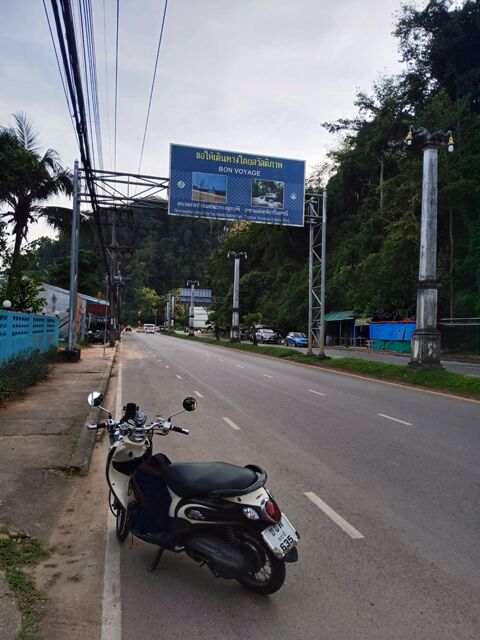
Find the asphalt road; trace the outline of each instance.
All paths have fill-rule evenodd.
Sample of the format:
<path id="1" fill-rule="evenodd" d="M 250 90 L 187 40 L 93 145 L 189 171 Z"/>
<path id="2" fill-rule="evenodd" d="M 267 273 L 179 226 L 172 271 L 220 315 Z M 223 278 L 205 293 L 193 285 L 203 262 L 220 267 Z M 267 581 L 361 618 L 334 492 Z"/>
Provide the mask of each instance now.
<path id="1" fill-rule="evenodd" d="M 153 416 L 168 414 L 180 408 L 183 397 L 194 394 L 200 402 L 196 412 L 178 416 L 177 425 L 192 428 L 188 437 L 172 433 L 166 438 L 157 438 L 157 445 L 175 461 L 223 460 L 242 465 L 256 462 L 269 473 L 268 486 L 301 535 L 298 564 L 288 566 L 286 583 L 280 592 L 266 599 L 253 595 L 235 582 L 215 579 L 206 567 L 200 568 L 185 555 L 166 554 L 155 573 L 145 571 L 155 552 L 151 546 L 135 541 L 132 549 L 127 541 L 121 551 L 121 619 L 123 640 L 140 637 L 214 639 L 220 638 L 285 639 L 477 639 L 480 635 L 480 472 L 478 461 L 480 446 L 479 403 L 472 402 L 335 373 L 164 336 L 130 334 L 124 338 L 121 353 L 123 403 L 133 400 Z"/>
<path id="2" fill-rule="evenodd" d="M 390 352 L 377 351 L 364 349 L 339 347 L 326 347 L 325 354 L 331 358 L 340 358 L 344 357 L 355 358 L 393 364 L 406 365 L 410 359 L 410 354 L 397 354 Z M 446 370 L 469 376 L 480 377 L 480 363 L 476 362 L 471 362 L 457 361 L 453 359 L 442 359 L 441 364 Z M 307 349 L 302 347 L 301 351 L 305 353 Z M 313 349 L 313 353 L 318 353 L 318 349 Z M 274 345 L 265 345 L 268 346 L 276 346 Z"/>

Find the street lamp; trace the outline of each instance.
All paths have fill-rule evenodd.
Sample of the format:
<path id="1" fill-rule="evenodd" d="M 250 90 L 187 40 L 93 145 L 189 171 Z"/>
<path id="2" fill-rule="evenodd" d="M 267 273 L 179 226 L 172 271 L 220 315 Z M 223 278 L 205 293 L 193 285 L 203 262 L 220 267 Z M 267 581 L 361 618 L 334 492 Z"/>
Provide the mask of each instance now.
<path id="1" fill-rule="evenodd" d="M 228 258 L 234 258 L 234 281 L 233 292 L 232 315 L 231 340 L 233 342 L 240 342 L 239 313 L 239 289 L 240 267 L 240 259 L 243 258 L 247 259 L 247 252 L 240 252 L 228 251 Z"/>
<path id="2" fill-rule="evenodd" d="M 3 307 L 6 309 L 10 309 L 12 305 L 12 302 L 9 300 L 7 299 L 3 301 Z"/>
<path id="3" fill-rule="evenodd" d="M 191 287 L 190 313 L 189 314 L 189 327 L 188 336 L 194 336 L 194 294 L 195 286 L 199 286 L 199 281 L 195 280 L 188 280 L 186 285 Z"/>
<path id="4" fill-rule="evenodd" d="M 437 210 L 438 188 L 438 150 L 447 143 L 449 153 L 454 151 L 454 143 L 452 132 L 440 130 L 431 133 L 424 127 L 415 128 L 411 127 L 406 137 L 406 143 L 411 147 L 414 137 L 420 138 L 423 146 L 423 171 L 421 225 L 419 268 L 419 278 L 417 294 L 416 329 L 413 334 L 411 359 L 408 365 L 415 367 L 433 365 L 440 365 L 440 333 L 437 328 L 437 304 L 439 284 L 436 277 L 437 243 Z"/>

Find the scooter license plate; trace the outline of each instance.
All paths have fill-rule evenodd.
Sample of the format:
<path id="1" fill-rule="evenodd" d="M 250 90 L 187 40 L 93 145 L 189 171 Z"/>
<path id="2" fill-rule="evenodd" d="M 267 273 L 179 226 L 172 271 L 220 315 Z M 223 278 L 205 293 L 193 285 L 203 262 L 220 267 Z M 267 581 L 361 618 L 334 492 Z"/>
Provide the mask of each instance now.
<path id="1" fill-rule="evenodd" d="M 296 531 L 284 514 L 282 514 L 281 521 L 269 527 L 262 532 L 262 537 L 267 545 L 278 558 L 283 558 L 297 545 L 299 537 Z"/>

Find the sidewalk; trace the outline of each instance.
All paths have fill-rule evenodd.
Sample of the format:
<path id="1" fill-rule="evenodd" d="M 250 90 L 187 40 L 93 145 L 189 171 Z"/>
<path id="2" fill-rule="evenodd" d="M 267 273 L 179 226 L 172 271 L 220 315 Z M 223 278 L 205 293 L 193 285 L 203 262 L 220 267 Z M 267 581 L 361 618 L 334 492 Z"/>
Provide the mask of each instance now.
<path id="1" fill-rule="evenodd" d="M 103 346 L 96 345 L 82 350 L 81 359 L 78 363 L 57 363 L 47 380 L 30 388 L 22 399 L 0 408 L 0 525 L 11 531 L 23 531 L 47 546 L 50 532 L 60 513 L 71 487 L 67 479 L 67 474 L 73 472 L 84 473 L 88 468 L 96 432 L 88 432 L 85 428 L 86 421 L 98 421 L 98 410 L 92 410 L 86 402 L 89 391 L 98 390 L 105 393 L 115 354 L 115 349 L 109 348 L 104 351 Z M 14 640 L 20 629 L 20 615 L 13 606 L 4 577 L 0 574 L 0 637 L 4 640 Z"/>

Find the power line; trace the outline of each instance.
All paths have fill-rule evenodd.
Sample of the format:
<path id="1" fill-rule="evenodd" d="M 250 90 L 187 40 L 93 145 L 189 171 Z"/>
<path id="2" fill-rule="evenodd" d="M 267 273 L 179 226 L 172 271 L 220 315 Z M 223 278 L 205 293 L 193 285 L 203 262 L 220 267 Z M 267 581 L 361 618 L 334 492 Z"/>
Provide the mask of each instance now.
<path id="1" fill-rule="evenodd" d="M 65 82 L 66 82 L 61 67 L 53 33 L 51 25 L 50 19 L 46 5 L 45 0 L 42 0 L 47 21 L 51 39 L 54 50 L 57 66 L 61 80 L 65 98 L 70 115 L 72 125 L 77 143 L 79 144 L 78 134 L 75 128 L 73 117 L 73 107 L 70 103 Z"/>
<path id="2" fill-rule="evenodd" d="M 55 20 L 55 25 L 72 106 L 74 119 L 76 124 L 81 160 L 85 174 L 85 178 L 92 206 L 93 213 L 103 253 L 108 278 L 111 286 L 111 275 L 101 226 L 100 213 L 92 171 L 91 152 L 83 91 L 73 15 L 70 0 L 51 0 L 52 8 Z M 58 2 L 60 2 L 61 16 Z"/>
<path id="3" fill-rule="evenodd" d="M 110 159 L 110 166 L 112 162 L 111 136 L 110 127 L 110 117 L 109 113 L 110 111 L 109 88 L 108 64 L 107 57 L 107 47 L 106 24 L 106 13 L 105 0 L 103 0 L 103 22 L 104 44 L 105 72 L 106 98 L 107 129 L 108 143 L 108 147 Z"/>
<path id="4" fill-rule="evenodd" d="M 163 37 L 164 27 L 168 2 L 168 0 L 165 0 L 165 3 L 162 21 L 157 50 L 150 94 L 145 125 L 139 163 L 138 172 L 136 173 L 140 173 L 147 131 L 152 100 L 155 83 L 159 57 L 160 50 Z"/>
<path id="5" fill-rule="evenodd" d="M 117 0 L 116 25 L 116 34 L 115 75 L 115 90 L 114 113 L 114 169 L 116 172 L 117 146 L 117 115 L 118 93 L 118 54 L 119 32 L 119 24 L 120 4 L 120 0 Z"/>
<path id="6" fill-rule="evenodd" d="M 97 146 L 97 155 L 99 162 L 100 168 L 103 168 L 103 156 L 100 113 L 99 95 L 98 91 L 97 70 L 93 18 L 91 0 L 83 0 L 84 4 L 85 20 L 87 39 L 87 44 L 89 55 L 90 80 L 95 129 L 96 142 Z"/>

